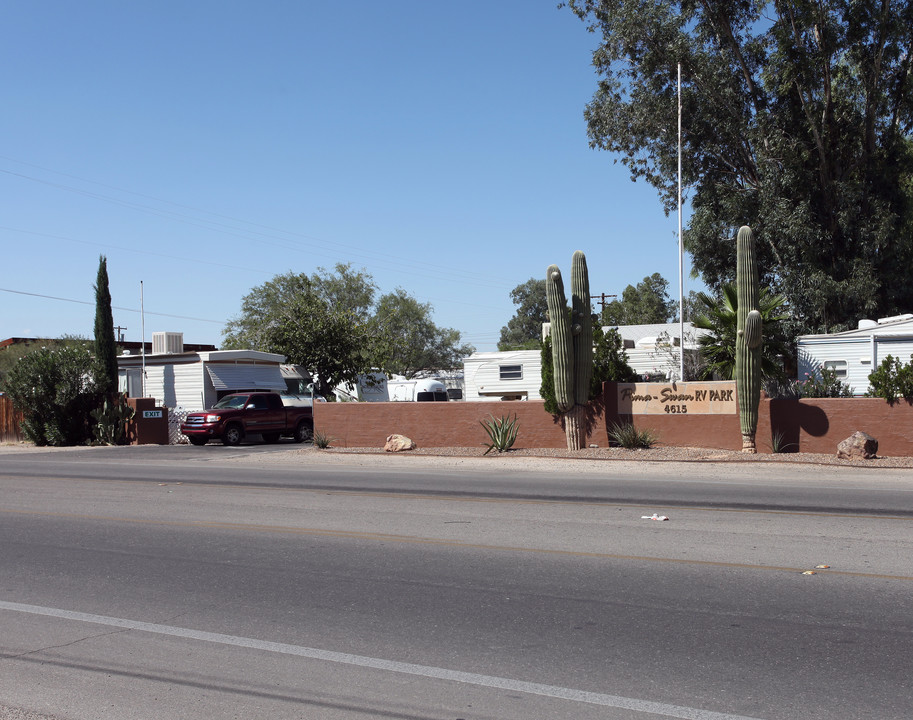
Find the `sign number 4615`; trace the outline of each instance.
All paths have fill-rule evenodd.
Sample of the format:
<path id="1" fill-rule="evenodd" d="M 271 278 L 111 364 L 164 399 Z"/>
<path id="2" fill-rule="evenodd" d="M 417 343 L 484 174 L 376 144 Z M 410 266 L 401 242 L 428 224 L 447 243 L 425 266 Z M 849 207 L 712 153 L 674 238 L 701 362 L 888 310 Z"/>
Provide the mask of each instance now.
<path id="1" fill-rule="evenodd" d="M 687 414 L 687 405 L 664 405 L 664 412 L 668 414 Z"/>

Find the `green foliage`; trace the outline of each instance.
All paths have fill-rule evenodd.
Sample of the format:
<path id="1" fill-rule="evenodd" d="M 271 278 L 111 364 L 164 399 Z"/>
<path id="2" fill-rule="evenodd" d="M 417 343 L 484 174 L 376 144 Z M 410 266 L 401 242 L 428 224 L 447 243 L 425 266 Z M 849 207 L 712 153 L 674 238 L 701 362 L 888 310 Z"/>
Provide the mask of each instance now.
<path id="1" fill-rule="evenodd" d="M 544 402 L 544 410 L 550 414 L 555 415 L 560 413 L 555 395 L 554 384 L 554 369 L 551 337 L 547 336 L 544 340 L 541 351 L 541 374 L 542 382 L 540 388 L 540 395 Z"/>
<path id="2" fill-rule="evenodd" d="M 125 394 L 116 393 L 105 397 L 101 406 L 91 411 L 92 418 L 96 421 L 93 431 L 95 439 L 99 443 L 109 445 L 124 445 L 127 440 L 126 423 L 133 418 L 135 411 L 127 403 Z"/>
<path id="3" fill-rule="evenodd" d="M 488 436 L 490 441 L 487 445 L 486 455 L 493 450 L 497 450 L 498 453 L 506 452 L 513 447 L 517 437 L 519 424 L 516 415 L 511 419 L 510 415 L 506 415 L 499 418 L 492 416 L 486 421 L 480 421 Z"/>
<path id="4" fill-rule="evenodd" d="M 316 448 L 321 449 L 326 449 L 330 447 L 332 439 L 327 435 L 315 430 L 313 434 L 313 444 Z"/>
<path id="5" fill-rule="evenodd" d="M 459 331 L 437 327 L 431 320 L 432 306 L 417 301 L 401 289 L 383 296 L 375 303 L 376 286 L 368 273 L 353 271 L 349 264 L 337 264 L 333 274 L 320 267 L 314 275 L 287 273 L 251 290 L 242 300 L 241 313 L 227 324 L 223 332 L 223 349 L 255 349 L 287 355 L 289 362 L 303 365 L 317 375 L 319 394 L 332 398 L 331 389 L 340 382 L 354 382 L 356 375 L 378 369 L 411 377 L 423 369 L 450 369 L 474 351 L 472 346 L 460 343 Z"/>
<path id="6" fill-rule="evenodd" d="M 450 328 L 440 328 L 431 321 L 432 306 L 428 303 L 420 303 L 400 287 L 394 292 L 383 295 L 378 302 L 374 317 L 371 322 L 373 336 L 383 344 L 383 351 L 377 359 L 377 366 L 389 373 L 412 378 L 424 370 L 448 370 L 459 366 L 463 359 L 474 352 L 472 345 L 460 343 L 460 332 Z"/>
<path id="7" fill-rule="evenodd" d="M 814 374 L 806 373 L 806 378 L 798 383 L 798 396 L 810 398 L 848 398 L 853 396 L 850 386 L 838 377 L 836 370 L 828 368 L 818 368 Z"/>
<path id="8" fill-rule="evenodd" d="M 97 405 L 98 397 L 94 377 L 96 364 L 92 354 L 87 348 L 76 345 L 64 345 L 56 348 L 42 348 L 29 353 L 20 359 L 7 375 L 6 390 L 15 407 L 23 413 L 22 431 L 28 440 L 40 446 L 52 445 L 57 446 L 84 444 L 92 437 L 88 421 L 91 412 Z"/>
<path id="9" fill-rule="evenodd" d="M 735 250 L 729 242 L 731 229 L 750 221 L 757 235 L 761 284 L 785 296 L 791 309 L 791 335 L 852 327 L 860 317 L 891 316 L 913 308 L 913 283 L 906 282 L 906 270 L 913 265 L 913 95 L 910 91 L 912 3 L 875 4 L 845 0 L 823 3 L 747 1 L 739 3 L 625 0 L 566 0 L 565 4 L 598 35 L 592 58 L 599 85 L 585 112 L 591 146 L 621 157 L 633 177 L 654 185 L 667 212 L 676 208 L 678 146 L 675 128 L 677 115 L 676 64 L 682 63 L 683 175 L 693 210 L 684 238 L 695 268 L 713 290 L 733 278 Z"/>
<path id="10" fill-rule="evenodd" d="M 38 339 L 32 342 L 15 343 L 0 350 L 0 391 L 7 392 L 6 379 L 9 373 L 19 360 L 31 353 L 43 348 L 59 348 L 64 346 L 91 347 L 91 342 L 85 338 L 73 335 L 74 336 L 63 336 L 57 339 Z"/>
<path id="11" fill-rule="evenodd" d="M 653 273 L 635 286 L 628 285 L 623 292 L 621 300 L 612 301 L 605 306 L 602 312 L 602 325 L 660 324 L 669 322 L 676 313 L 676 302 L 671 299 L 668 293 L 669 282 L 658 273 Z"/>
<path id="12" fill-rule="evenodd" d="M 542 324 L 547 322 L 548 315 L 545 280 L 532 278 L 510 291 L 511 300 L 517 307 L 516 313 L 501 330 L 498 349 L 502 351 L 512 350 L 535 349 L 541 347 Z"/>
<path id="13" fill-rule="evenodd" d="M 591 383 L 590 400 L 601 394 L 603 383 L 611 381 L 620 382 L 638 382 L 640 378 L 639 374 L 627 363 L 627 354 L 624 349 L 623 340 L 616 328 L 609 328 L 605 331 L 597 325 L 593 327 L 594 352 L 593 373 Z"/>
<path id="14" fill-rule="evenodd" d="M 98 367 L 97 379 L 98 391 L 104 394 L 115 393 L 118 388 L 118 376 L 117 353 L 106 260 L 105 256 L 100 256 L 96 283 L 94 287 L 96 302 L 96 307 L 94 327 L 94 344 L 96 360 Z"/>
<path id="15" fill-rule="evenodd" d="M 721 295 L 719 299 L 703 292 L 696 293 L 699 309 L 692 321 L 694 327 L 709 331 L 698 338 L 700 352 L 706 363 L 701 371 L 700 379 L 707 380 L 715 378 L 731 380 L 734 372 L 738 305 L 737 289 L 733 283 L 726 283 L 721 288 Z M 787 339 L 783 321 L 788 317 L 784 309 L 785 303 L 783 296 L 770 293 L 766 288 L 760 288 L 758 304 L 764 327 L 764 341 L 761 352 L 761 375 L 766 380 L 784 377 L 781 357 L 792 357 L 793 351 Z"/>
<path id="16" fill-rule="evenodd" d="M 375 344 L 368 324 L 360 320 L 352 311 L 336 306 L 331 306 L 312 292 L 304 292 L 288 298 L 283 306 L 263 331 L 261 336 L 264 344 L 261 349 L 285 355 L 289 363 L 302 365 L 314 373 L 317 394 L 327 397 L 332 396 L 332 389 L 341 383 L 354 383 L 359 375 L 375 367 L 373 352 Z"/>
<path id="17" fill-rule="evenodd" d="M 608 431 L 608 435 L 611 441 L 617 446 L 629 449 L 648 449 L 657 442 L 658 438 L 656 433 L 649 428 L 639 429 L 631 423 L 615 423 Z"/>
<path id="18" fill-rule="evenodd" d="M 866 396 L 884 398 L 890 404 L 894 404 L 901 396 L 908 402 L 913 402 L 913 354 L 910 363 L 904 364 L 898 359 L 889 354 L 869 376 L 870 389 Z"/>

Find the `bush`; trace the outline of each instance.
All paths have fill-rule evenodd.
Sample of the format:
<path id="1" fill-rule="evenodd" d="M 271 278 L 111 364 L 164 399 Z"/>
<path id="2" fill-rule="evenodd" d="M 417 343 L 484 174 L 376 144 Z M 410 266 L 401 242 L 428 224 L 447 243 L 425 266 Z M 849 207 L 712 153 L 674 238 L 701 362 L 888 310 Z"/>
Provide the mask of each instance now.
<path id="1" fill-rule="evenodd" d="M 615 445 L 629 449 L 647 449 L 657 442 L 658 438 L 654 431 L 647 429 L 640 430 L 630 423 L 623 423 L 621 424 L 614 424 L 608 431 L 609 438 Z"/>
<path id="2" fill-rule="evenodd" d="M 896 402 L 898 398 L 902 397 L 909 402 L 913 402 L 913 355 L 911 355 L 911 362 L 905 365 L 889 354 L 882 362 L 879 367 L 869 375 L 870 390 L 867 392 L 867 396 L 884 398 L 890 404 Z"/>
<path id="3" fill-rule="evenodd" d="M 827 368 L 819 368 L 814 375 L 806 373 L 806 379 L 799 382 L 799 396 L 810 398 L 844 398 L 853 397 L 852 391 L 848 384 L 839 379 L 835 370 Z"/>
<path id="4" fill-rule="evenodd" d="M 330 437 L 320 432 L 315 430 L 313 433 L 313 443 L 316 448 L 321 449 L 326 449 L 330 447 L 332 440 Z"/>
<path id="5" fill-rule="evenodd" d="M 83 444 L 91 439 L 92 433 L 90 412 L 100 404 L 95 385 L 95 361 L 87 348 L 75 346 L 65 346 L 54 348 L 44 348 L 30 353 L 19 360 L 6 377 L 6 390 L 14 405 L 23 415 L 22 430 L 25 437 L 39 446 L 52 445 L 57 446 Z"/>

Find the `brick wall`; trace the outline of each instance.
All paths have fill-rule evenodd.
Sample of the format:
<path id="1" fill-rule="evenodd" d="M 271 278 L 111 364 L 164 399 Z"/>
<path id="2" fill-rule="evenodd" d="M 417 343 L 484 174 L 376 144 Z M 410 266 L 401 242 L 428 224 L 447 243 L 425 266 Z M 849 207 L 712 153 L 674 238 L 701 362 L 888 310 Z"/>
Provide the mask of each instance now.
<path id="1" fill-rule="evenodd" d="M 394 433 L 406 435 L 422 447 L 479 447 L 487 443 L 488 437 L 480 422 L 492 417 L 499 418 L 505 415 L 516 416 L 520 425 L 515 448 L 565 448 L 566 444 L 564 429 L 543 409 L 543 401 L 526 401 L 457 402 L 320 403 L 315 407 L 315 429 L 332 439 L 333 444 L 340 447 L 383 447 L 386 437 Z M 598 413 L 601 403 L 594 406 L 591 437 L 602 446 L 606 445 L 606 430 Z"/>
<path id="2" fill-rule="evenodd" d="M 396 433 L 406 435 L 423 447 L 479 447 L 487 443 L 487 436 L 480 423 L 491 416 L 516 415 L 519 421 L 517 448 L 566 448 L 564 429 L 544 410 L 542 401 L 493 402 L 409 403 L 319 403 L 315 409 L 315 429 L 331 438 L 334 445 L 341 447 L 382 447 L 387 436 Z M 772 452 L 774 434 L 779 434 L 781 444 L 791 451 L 835 453 L 837 444 L 858 429 L 879 439 L 879 453 L 886 456 L 913 456 L 913 407 L 902 401 L 891 406 L 881 399 L 854 398 L 844 399 L 761 400 L 756 448 L 763 453 Z M 636 426 L 656 430 L 661 445 L 688 446 L 737 450 L 742 447 L 738 415 L 652 415 L 632 416 L 618 415 L 613 408 L 614 384 L 606 383 L 604 402 L 593 403 L 589 443 L 608 446 L 607 427 L 616 422 L 633 421 Z"/>

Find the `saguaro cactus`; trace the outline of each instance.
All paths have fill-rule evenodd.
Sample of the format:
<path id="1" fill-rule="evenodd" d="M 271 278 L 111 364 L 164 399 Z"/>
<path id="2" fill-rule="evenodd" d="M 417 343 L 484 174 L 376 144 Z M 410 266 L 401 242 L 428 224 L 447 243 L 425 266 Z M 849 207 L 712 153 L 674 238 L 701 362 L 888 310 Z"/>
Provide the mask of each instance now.
<path id="1" fill-rule="evenodd" d="M 759 285 L 753 235 L 750 227 L 744 226 L 737 233 L 737 330 L 735 360 L 735 373 L 742 440 L 742 452 L 756 453 L 755 437 L 757 428 L 760 397 L 761 371 L 762 319 L 759 310 Z"/>
<path id="2" fill-rule="evenodd" d="M 586 442 L 585 414 L 589 396 L 593 362 L 593 338 L 587 265 L 584 253 L 578 250 L 573 255 L 571 277 L 571 310 L 568 310 L 561 273 L 557 265 L 550 265 L 547 270 L 546 285 L 547 302 L 551 328 L 552 349 L 555 394 L 558 407 L 564 419 L 568 449 L 582 449 Z"/>

